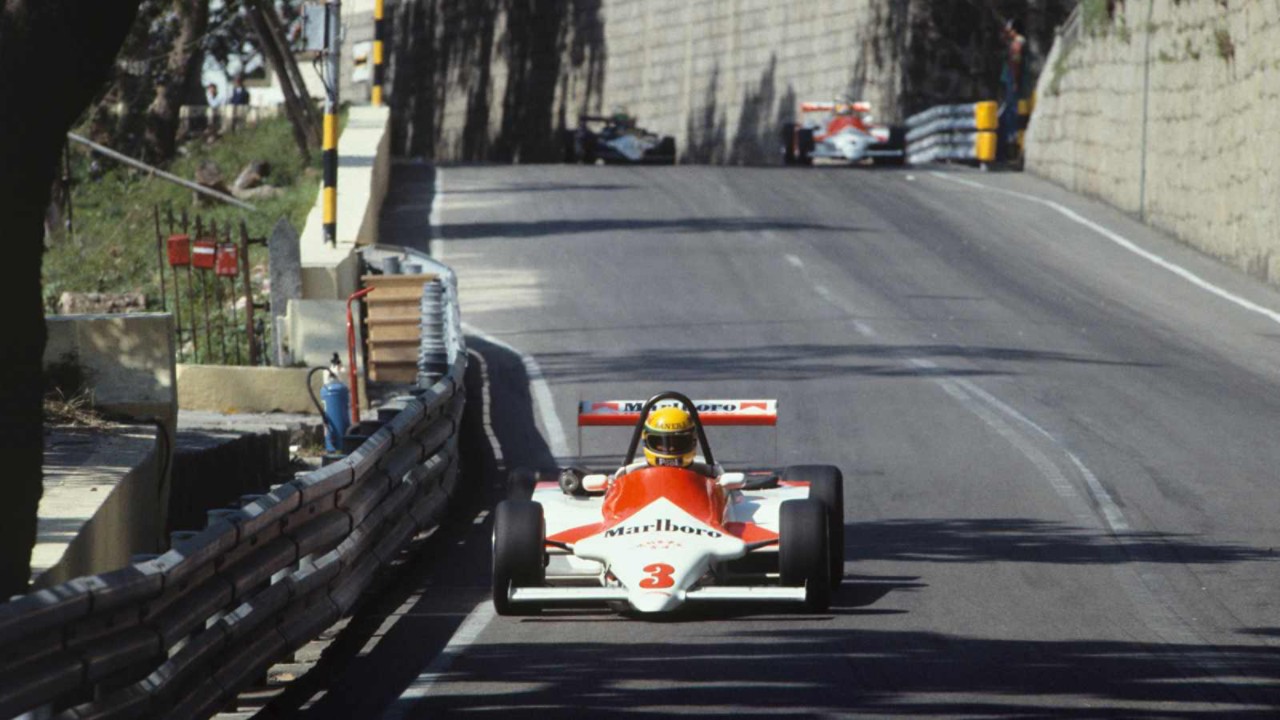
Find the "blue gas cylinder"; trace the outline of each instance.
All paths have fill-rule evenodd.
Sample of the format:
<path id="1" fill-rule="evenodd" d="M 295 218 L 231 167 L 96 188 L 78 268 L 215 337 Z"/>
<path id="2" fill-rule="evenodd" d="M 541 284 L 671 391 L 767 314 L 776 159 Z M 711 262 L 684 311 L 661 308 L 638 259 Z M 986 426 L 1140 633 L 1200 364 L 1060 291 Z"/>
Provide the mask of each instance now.
<path id="1" fill-rule="evenodd" d="M 347 386 L 334 380 L 322 386 L 321 396 L 327 421 L 325 427 L 325 448 L 327 452 L 339 452 L 342 445 L 342 439 L 349 427 L 349 396 Z"/>

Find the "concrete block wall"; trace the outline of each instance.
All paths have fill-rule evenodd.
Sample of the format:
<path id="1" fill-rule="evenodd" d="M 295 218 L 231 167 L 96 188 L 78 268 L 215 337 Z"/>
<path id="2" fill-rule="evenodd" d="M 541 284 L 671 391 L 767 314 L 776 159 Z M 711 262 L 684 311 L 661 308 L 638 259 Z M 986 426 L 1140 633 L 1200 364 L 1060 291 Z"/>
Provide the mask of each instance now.
<path id="1" fill-rule="evenodd" d="M 402 0 L 393 13 L 391 77 L 392 103 L 397 113 L 395 150 L 400 154 L 450 161 L 486 160 L 553 161 L 562 157 L 558 129 L 575 127 L 579 113 L 604 113 L 619 105 L 638 117 L 641 127 L 676 136 L 680 154 L 685 161 L 744 162 L 774 161 L 780 122 L 792 118 L 798 101 L 848 95 L 874 103 L 887 120 L 900 116 L 902 50 L 906 42 L 906 8 L 922 3 L 893 0 L 802 0 L 784 3 L 767 0 L 565 0 L 533 13 L 522 4 L 483 0 Z"/>
<path id="2" fill-rule="evenodd" d="M 1117 4 L 1115 16 L 1084 27 L 1079 41 L 1058 40 L 1037 86 L 1039 102 L 1027 138 L 1027 169 L 1077 191 L 1101 198 L 1200 249 L 1267 281 L 1280 282 L 1280 202 L 1280 170 L 1275 149 L 1280 143 L 1280 1 L 1156 0 Z"/>

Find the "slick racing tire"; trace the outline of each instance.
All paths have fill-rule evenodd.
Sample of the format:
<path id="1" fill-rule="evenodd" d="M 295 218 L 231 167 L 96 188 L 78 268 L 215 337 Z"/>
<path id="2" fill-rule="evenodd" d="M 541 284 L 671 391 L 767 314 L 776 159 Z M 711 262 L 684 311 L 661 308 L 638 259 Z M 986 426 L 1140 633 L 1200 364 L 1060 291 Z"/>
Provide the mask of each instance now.
<path id="1" fill-rule="evenodd" d="M 842 473 L 838 467 L 827 465 L 798 465 L 785 468 L 780 479 L 784 481 L 808 482 L 810 487 L 809 498 L 819 500 L 827 509 L 827 520 L 830 568 L 830 584 L 833 589 L 839 588 L 843 582 L 845 554 L 844 489 Z"/>
<path id="2" fill-rule="evenodd" d="M 812 128 L 800 128 L 796 134 L 796 160 L 798 164 L 809 166 L 813 165 L 813 158 L 812 154 L 816 148 L 816 142 L 814 136 L 814 132 Z"/>
<path id="3" fill-rule="evenodd" d="M 787 587 L 805 587 L 805 605 L 812 611 L 823 611 L 829 607 L 832 593 L 828 555 L 827 511 L 821 502 L 814 499 L 784 501 L 780 507 L 779 548 L 779 568 L 781 584 Z"/>
<path id="4" fill-rule="evenodd" d="M 510 603 L 509 588 L 538 587 L 545 583 L 545 532 L 542 505 L 526 500 L 504 500 L 497 505 L 494 515 L 492 581 L 493 604 L 498 615 L 518 615 L 537 614 L 537 606 Z"/>
<path id="5" fill-rule="evenodd" d="M 793 165 L 797 164 L 796 150 L 796 137 L 795 139 L 796 125 L 793 123 L 784 123 L 780 133 L 780 140 L 782 145 L 784 165 Z"/>

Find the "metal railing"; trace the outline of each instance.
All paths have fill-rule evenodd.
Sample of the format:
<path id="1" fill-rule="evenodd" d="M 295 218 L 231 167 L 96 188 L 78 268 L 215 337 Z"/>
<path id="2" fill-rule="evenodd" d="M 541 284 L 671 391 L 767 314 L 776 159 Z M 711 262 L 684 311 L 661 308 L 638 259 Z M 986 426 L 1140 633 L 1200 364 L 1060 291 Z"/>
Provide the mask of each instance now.
<path id="1" fill-rule="evenodd" d="M 988 162 L 995 159 L 997 116 L 996 102 L 984 102 L 937 106 L 908 118 L 906 122 L 907 160 L 908 164 L 922 164 L 941 160 Z"/>
<path id="2" fill-rule="evenodd" d="M 419 388 L 379 409 L 377 422 L 361 422 L 353 431 L 370 433 L 355 451 L 336 463 L 298 477 L 238 509 L 212 510 L 205 530 L 176 535 L 171 549 L 162 555 L 113 572 L 80 578 L 0 604 L 0 719 L 31 711 L 73 719 L 154 716 L 194 718 L 215 714 L 274 663 L 317 636 L 351 609 L 378 569 L 393 559 L 417 532 L 440 523 L 458 486 L 458 432 L 465 400 L 463 384 L 466 361 L 453 274 L 446 269 L 423 289 L 423 331 Z"/>

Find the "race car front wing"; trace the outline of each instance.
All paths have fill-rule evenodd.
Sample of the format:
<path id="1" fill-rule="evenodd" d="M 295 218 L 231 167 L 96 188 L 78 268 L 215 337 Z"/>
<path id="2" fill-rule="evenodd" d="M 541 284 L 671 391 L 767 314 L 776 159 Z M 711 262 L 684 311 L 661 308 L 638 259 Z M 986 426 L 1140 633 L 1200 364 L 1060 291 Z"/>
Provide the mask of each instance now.
<path id="1" fill-rule="evenodd" d="M 806 602 L 806 592 L 804 587 L 754 586 L 714 586 L 685 591 L 676 591 L 683 593 L 683 600 L 690 602 Z M 626 602 L 630 596 L 630 592 L 622 587 L 570 588 L 539 587 L 535 588 L 511 588 L 508 595 L 511 603 L 571 604 L 583 603 Z"/>

